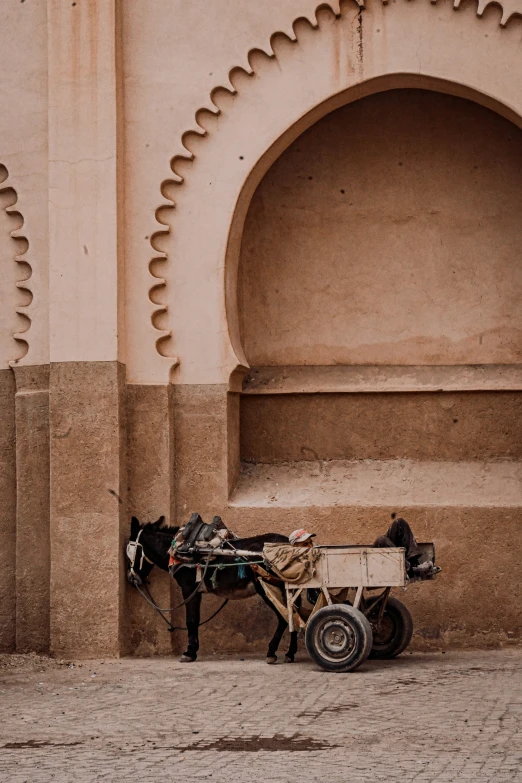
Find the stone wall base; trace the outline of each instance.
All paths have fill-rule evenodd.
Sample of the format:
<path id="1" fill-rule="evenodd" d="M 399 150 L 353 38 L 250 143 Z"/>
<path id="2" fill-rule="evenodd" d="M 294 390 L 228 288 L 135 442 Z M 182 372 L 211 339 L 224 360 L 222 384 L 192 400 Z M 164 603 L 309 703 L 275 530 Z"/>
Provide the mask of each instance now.
<path id="1" fill-rule="evenodd" d="M 49 505 L 49 366 L 15 367 L 16 391 L 15 403 L 16 413 L 16 483 L 17 487 L 16 538 L 16 648 L 18 652 L 48 652 L 50 647 L 50 579 L 51 567 Z"/>
<path id="2" fill-rule="evenodd" d="M 70 362 L 52 364 L 50 374 L 50 443 L 51 635 L 51 653 L 61 656 L 112 656 L 120 654 L 124 646 L 121 630 L 124 619 L 124 596 L 125 592 L 123 546 L 125 532 L 127 493 L 126 462 L 126 388 L 124 367 L 116 362 Z"/>
<path id="3" fill-rule="evenodd" d="M 15 423 L 15 381 L 13 372 L 8 369 L 0 370 L 0 539 L 3 543 L 0 547 L 0 594 L 2 598 L 0 602 L 0 652 L 11 652 L 15 650 L 16 644 L 16 446 Z"/>

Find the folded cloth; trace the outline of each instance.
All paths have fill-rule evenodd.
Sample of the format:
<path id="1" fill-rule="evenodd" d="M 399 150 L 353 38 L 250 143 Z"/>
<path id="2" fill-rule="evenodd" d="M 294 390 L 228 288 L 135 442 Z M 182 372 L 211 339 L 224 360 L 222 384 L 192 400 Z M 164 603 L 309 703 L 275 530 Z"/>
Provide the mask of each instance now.
<path id="1" fill-rule="evenodd" d="M 319 550 L 313 548 L 297 547 L 286 544 L 266 544 L 263 549 L 263 557 L 268 564 L 272 572 L 285 581 L 294 584 L 299 584 L 306 581 L 315 575 L 315 564 L 320 556 Z"/>

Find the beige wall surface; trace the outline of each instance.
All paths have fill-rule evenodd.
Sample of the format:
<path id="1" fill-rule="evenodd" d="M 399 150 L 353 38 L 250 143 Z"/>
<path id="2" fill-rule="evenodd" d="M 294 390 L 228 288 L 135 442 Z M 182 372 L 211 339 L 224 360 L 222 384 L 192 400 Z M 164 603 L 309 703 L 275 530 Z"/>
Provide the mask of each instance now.
<path id="1" fill-rule="evenodd" d="M 47 29 L 46 2 L 2 2 L 2 24 L 0 30 L 0 165 L 2 169 L 0 188 L 8 187 L 12 190 L 2 198 L 2 210 L 9 202 L 18 215 L 6 223 L 5 216 L 0 218 L 0 367 L 7 367 L 11 361 L 41 365 L 48 361 L 48 236 L 47 69 Z M 16 244 L 6 237 L 6 232 L 15 231 L 15 236 L 28 238 Z M 24 335 L 15 343 L 13 335 L 26 331 L 31 323 L 31 332 Z M 26 263 L 16 264 L 13 256 L 20 255 Z M 17 289 L 13 282 L 27 280 L 26 284 Z M 15 315 L 22 308 L 25 317 Z"/>
<path id="2" fill-rule="evenodd" d="M 392 90 L 353 103 L 324 118 L 293 143 L 266 174 L 251 203 L 243 236 L 239 295 L 243 344 L 250 365 L 293 364 L 451 364 L 521 363 L 522 356 L 522 264 L 519 257 L 522 244 L 522 131 L 496 114 L 469 101 L 421 90 Z"/>
<path id="3" fill-rule="evenodd" d="M 109 361 L 118 359 L 118 317 L 117 122 L 116 5 L 114 0 L 72 4 L 57 0 L 48 0 L 49 76 L 49 190 L 50 292 L 52 305 L 49 312 L 51 361 Z"/>

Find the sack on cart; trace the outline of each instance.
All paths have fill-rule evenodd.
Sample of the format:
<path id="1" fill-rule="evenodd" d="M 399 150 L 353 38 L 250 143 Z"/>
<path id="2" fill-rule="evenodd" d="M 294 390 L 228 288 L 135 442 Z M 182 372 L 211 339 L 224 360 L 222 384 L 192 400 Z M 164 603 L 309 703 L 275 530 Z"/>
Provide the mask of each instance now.
<path id="1" fill-rule="evenodd" d="M 296 547 L 288 544 L 266 544 L 263 549 L 263 557 L 269 566 L 271 571 L 286 582 L 293 584 L 299 584 L 308 580 L 315 575 L 315 565 L 321 553 L 318 550 L 311 548 Z"/>

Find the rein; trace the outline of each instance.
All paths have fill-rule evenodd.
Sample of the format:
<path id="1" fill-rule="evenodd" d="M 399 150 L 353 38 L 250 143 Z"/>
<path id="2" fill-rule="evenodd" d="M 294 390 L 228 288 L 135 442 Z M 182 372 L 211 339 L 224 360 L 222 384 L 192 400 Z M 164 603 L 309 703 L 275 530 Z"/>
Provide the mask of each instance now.
<path id="1" fill-rule="evenodd" d="M 195 594 L 199 588 L 199 585 L 189 598 L 181 602 L 178 606 L 167 609 L 160 609 L 155 603 L 147 586 L 145 584 L 145 589 L 149 597 L 136 585 L 138 591 L 151 606 L 155 609 L 163 620 L 168 626 L 168 631 L 171 633 L 177 630 L 183 631 L 187 631 L 188 627 L 173 626 L 170 622 L 164 615 L 165 613 L 173 611 L 179 608 L 188 602 Z M 204 621 L 199 623 L 199 628 L 212 620 L 224 607 L 228 603 L 229 599 L 225 599 L 224 601 L 212 615 Z"/>

